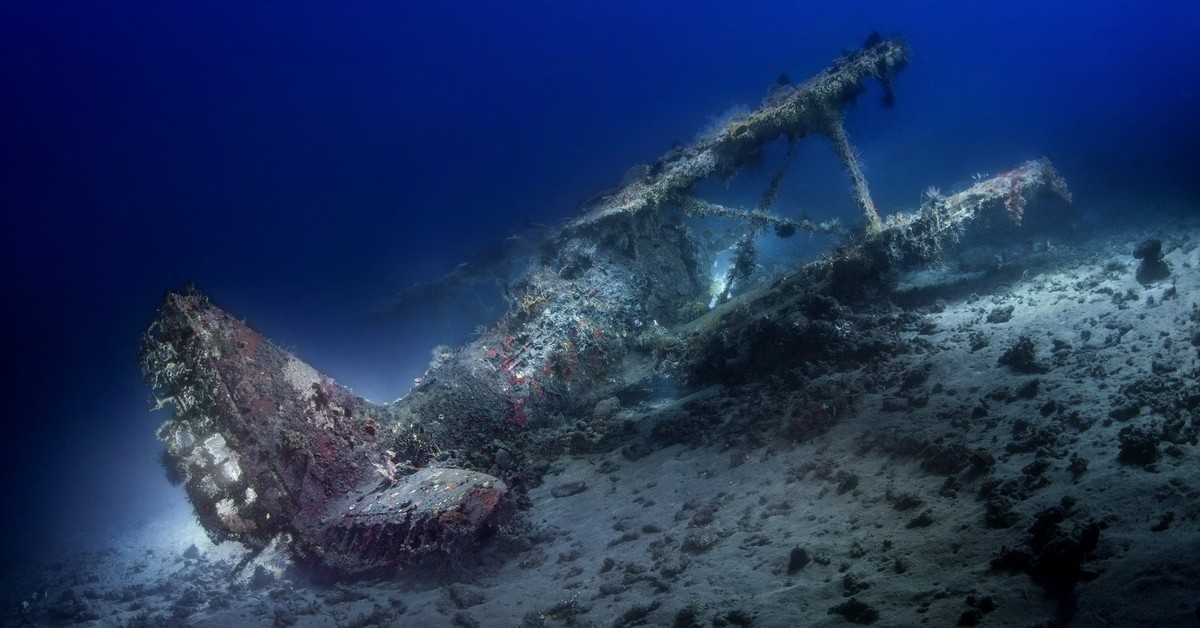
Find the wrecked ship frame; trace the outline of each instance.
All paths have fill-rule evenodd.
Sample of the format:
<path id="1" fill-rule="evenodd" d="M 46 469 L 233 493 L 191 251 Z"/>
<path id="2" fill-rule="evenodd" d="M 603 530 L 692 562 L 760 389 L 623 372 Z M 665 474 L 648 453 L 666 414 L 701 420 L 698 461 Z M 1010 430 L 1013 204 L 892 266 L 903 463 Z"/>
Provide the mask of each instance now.
<path id="1" fill-rule="evenodd" d="M 637 399 L 637 391 L 666 376 L 696 387 L 721 378 L 706 352 L 715 342 L 730 343 L 731 318 L 760 310 L 784 311 L 809 293 L 844 293 L 894 268 L 933 259 L 977 218 L 1001 209 L 1018 223 L 1028 200 L 1046 190 L 1070 200 L 1066 185 L 1047 159 L 1034 160 L 948 196 L 929 194 L 918 211 L 880 217 L 844 125 L 844 109 L 864 92 L 866 79 L 879 80 L 890 103 L 892 84 L 910 56 L 903 39 L 874 37 L 801 85 L 776 85 L 759 108 L 686 147 L 674 149 L 545 239 L 528 271 L 510 286 L 511 305 L 500 321 L 464 347 L 440 349 L 417 387 L 393 404 L 377 405 L 360 398 L 220 309 L 195 290 L 169 294 L 141 344 L 140 365 L 161 404 L 173 404 L 175 413 L 159 430 L 167 471 L 183 484 L 201 523 L 215 540 L 234 540 L 259 550 L 278 538 L 301 563 L 337 577 L 386 572 L 427 559 L 466 556 L 510 516 L 535 458 L 586 449 L 602 438 L 614 408 Z M 727 207 L 695 196 L 694 184 L 713 176 L 729 177 L 758 160 L 766 144 L 785 137 L 790 147 L 813 132 L 829 138 L 851 180 L 864 225 L 841 246 L 774 283 L 733 297 L 731 287 L 745 286 L 755 267 L 757 237 L 769 226 L 781 237 L 800 231 L 833 233 L 836 227 L 771 212 L 784 172 L 780 169 L 754 209 Z M 729 217 L 745 223 L 718 307 L 708 308 L 710 255 L 679 216 Z"/>

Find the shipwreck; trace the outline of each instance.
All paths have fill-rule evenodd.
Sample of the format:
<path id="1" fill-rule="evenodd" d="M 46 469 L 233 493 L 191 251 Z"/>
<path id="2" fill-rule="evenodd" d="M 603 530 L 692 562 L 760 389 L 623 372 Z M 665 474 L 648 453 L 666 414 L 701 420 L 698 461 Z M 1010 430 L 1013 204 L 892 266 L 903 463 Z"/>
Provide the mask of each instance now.
<path id="1" fill-rule="evenodd" d="M 868 343 L 845 340 L 837 318 L 843 302 L 882 289 L 887 272 L 934 261 L 980 219 L 994 215 L 1019 223 L 1028 203 L 1046 193 L 1070 200 L 1066 184 L 1047 159 L 1031 160 L 951 194 L 929 193 L 916 211 L 880 214 L 845 126 L 844 113 L 872 79 L 882 84 L 887 105 L 910 53 L 903 39 L 874 36 L 802 84 L 775 84 L 759 107 L 689 145 L 673 149 L 627 177 L 620 188 L 599 196 L 579 215 L 550 232 L 528 255 L 526 270 L 506 287 L 508 312 L 464 346 L 440 349 L 418 385 L 391 405 L 372 404 L 320 373 L 191 289 L 169 293 L 143 340 L 140 361 L 146 380 L 174 413 L 158 431 L 168 472 L 183 485 L 202 525 L 215 540 L 234 540 L 256 550 L 280 540 L 300 564 L 338 577 L 385 573 L 425 561 L 468 556 L 523 508 L 522 492 L 548 458 L 605 447 L 637 427 L 637 412 L 625 412 L 664 389 L 664 381 L 679 395 L 712 386 L 731 386 L 836 354 L 841 362 L 870 359 Z M 767 144 L 783 140 L 790 149 L 813 134 L 830 140 L 849 177 L 860 215 L 850 228 L 790 216 L 774 207 L 788 159 L 752 208 L 727 206 L 704 199 L 695 190 L 701 180 L 732 175 L 758 162 Z M 765 281 L 756 281 L 758 242 L 765 237 L 786 237 L 802 232 L 835 234 L 839 243 L 820 258 Z M 741 234 L 729 247 L 729 268 L 713 288 L 713 252 L 688 225 L 694 217 L 721 217 L 740 225 Z"/>

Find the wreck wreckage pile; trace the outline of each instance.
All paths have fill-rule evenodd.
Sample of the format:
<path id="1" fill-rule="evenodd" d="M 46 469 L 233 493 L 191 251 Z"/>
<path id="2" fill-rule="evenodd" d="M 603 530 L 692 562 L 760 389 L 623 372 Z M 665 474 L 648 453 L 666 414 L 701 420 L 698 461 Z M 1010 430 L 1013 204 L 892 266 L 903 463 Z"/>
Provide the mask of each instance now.
<path id="1" fill-rule="evenodd" d="M 381 573 L 421 561 L 467 555 L 510 517 L 538 461 L 595 447 L 604 439 L 631 429 L 630 421 L 613 417 L 622 404 L 636 404 L 663 381 L 694 390 L 747 378 L 855 348 L 840 347 L 827 313 L 840 307 L 834 299 L 879 279 L 886 271 L 933 260 L 977 218 L 1002 210 L 1018 223 L 1027 202 L 1046 190 L 1069 200 L 1067 187 L 1048 160 L 1031 161 L 951 195 L 929 194 L 918 211 L 880 217 L 843 124 L 843 110 L 864 92 L 868 77 L 880 81 L 890 102 L 892 83 L 909 58 L 903 39 L 874 37 L 801 85 L 775 85 L 761 107 L 688 146 L 674 149 L 545 239 L 527 271 L 509 289 L 512 305 L 502 320 L 465 346 L 440 350 L 419 384 L 394 404 L 376 405 L 356 396 L 194 292 L 170 293 L 144 339 L 140 359 L 145 378 L 175 413 L 159 430 L 167 470 L 183 484 L 203 526 L 215 540 L 235 540 L 257 550 L 280 538 L 299 563 L 336 577 Z M 751 287 L 758 236 L 769 227 L 784 238 L 798 231 L 834 233 L 837 226 L 784 217 L 771 211 L 783 174 L 782 168 L 753 210 L 719 205 L 693 195 L 695 184 L 712 176 L 729 177 L 759 160 L 765 145 L 784 137 L 790 148 L 812 132 L 830 138 L 850 178 L 865 227 L 823 257 L 768 285 Z M 724 285 L 710 310 L 712 254 L 683 221 L 687 216 L 719 216 L 744 223 Z"/>

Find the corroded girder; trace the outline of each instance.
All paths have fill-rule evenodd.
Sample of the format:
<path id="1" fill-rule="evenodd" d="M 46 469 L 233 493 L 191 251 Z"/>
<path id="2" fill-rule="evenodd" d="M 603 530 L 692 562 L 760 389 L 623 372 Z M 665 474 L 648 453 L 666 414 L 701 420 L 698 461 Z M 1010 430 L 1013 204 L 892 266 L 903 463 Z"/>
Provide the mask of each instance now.
<path id="1" fill-rule="evenodd" d="M 1071 202 L 1071 194 L 1065 181 L 1047 157 L 1028 161 L 1013 169 L 990 178 L 977 181 L 967 189 L 945 196 L 933 188 L 927 191 L 923 205 L 916 212 L 891 214 L 876 233 L 868 234 L 858 246 L 846 248 L 825 258 L 817 265 L 828 265 L 831 273 L 864 272 L 858 263 L 862 260 L 871 260 L 870 274 L 877 274 L 888 269 L 932 261 L 938 258 L 944 249 L 956 242 L 974 221 L 988 214 L 1003 210 L 1014 224 L 1020 225 L 1025 207 L 1030 200 L 1040 195 L 1051 195 L 1067 202 Z"/>
<path id="2" fill-rule="evenodd" d="M 899 36 L 884 40 L 873 36 L 863 47 L 836 60 L 825 70 L 797 86 L 779 85 L 757 109 L 732 121 L 716 133 L 698 140 L 689 146 L 668 152 L 655 163 L 646 177 L 630 182 L 594 209 L 575 221 L 574 226 L 583 226 L 621 214 L 649 212 L 677 205 L 686 197 L 694 184 L 713 175 L 729 176 L 758 159 L 767 144 L 782 137 L 794 142 L 814 131 L 829 136 L 853 181 L 855 194 L 870 230 L 877 230 L 880 220 L 842 122 L 843 110 L 864 91 L 863 82 L 870 77 L 882 81 L 890 103 L 891 82 L 907 63 L 909 55 L 907 44 Z"/>

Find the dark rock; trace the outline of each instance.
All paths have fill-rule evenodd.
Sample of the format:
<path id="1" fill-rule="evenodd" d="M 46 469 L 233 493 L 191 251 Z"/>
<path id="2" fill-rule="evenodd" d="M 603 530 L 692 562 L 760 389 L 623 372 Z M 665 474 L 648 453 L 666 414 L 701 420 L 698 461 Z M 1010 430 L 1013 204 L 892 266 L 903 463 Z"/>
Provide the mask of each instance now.
<path id="1" fill-rule="evenodd" d="M 999 608 L 991 596 L 986 596 L 979 598 L 973 595 L 969 595 L 966 600 L 968 606 L 979 609 L 982 613 L 987 614 Z"/>
<path id="2" fill-rule="evenodd" d="M 787 437 L 797 442 L 804 442 L 827 431 L 834 424 L 834 416 L 822 406 L 794 410 L 783 431 Z"/>
<path id="3" fill-rule="evenodd" d="M 249 587 L 254 590 L 260 590 L 268 587 L 274 584 L 276 580 L 275 574 L 268 570 L 262 565 L 257 565 L 252 574 L 249 581 Z"/>
<path id="4" fill-rule="evenodd" d="M 870 624 L 876 621 L 879 617 L 878 611 L 865 603 L 853 597 L 841 604 L 834 606 L 829 609 L 827 614 L 838 614 L 844 617 L 848 622 L 859 624 Z"/>
<path id="5" fill-rule="evenodd" d="M 593 408 L 593 419 L 601 421 L 610 419 L 613 415 L 621 409 L 621 403 L 619 399 L 613 395 L 597 402 Z"/>
<path id="6" fill-rule="evenodd" d="M 1051 467 L 1051 463 L 1043 458 L 1039 458 L 1022 468 L 1022 473 L 1027 476 L 1032 480 L 1042 476 L 1045 471 Z"/>
<path id="7" fill-rule="evenodd" d="M 1003 529 L 1008 528 L 1016 524 L 1019 519 L 1018 515 L 1013 511 L 1013 502 L 1008 498 L 1001 495 L 992 495 L 985 503 L 984 523 L 989 527 L 996 529 Z"/>
<path id="8" fill-rule="evenodd" d="M 940 496 L 950 499 L 954 499 L 958 497 L 958 492 L 961 487 L 961 483 L 955 477 L 951 476 L 945 478 L 942 484 L 938 489 L 937 494 Z"/>
<path id="9" fill-rule="evenodd" d="M 975 476 L 980 476 L 990 474 L 995 465 L 995 458 L 986 448 L 978 448 L 969 452 L 968 459 L 970 465 L 969 474 Z"/>
<path id="10" fill-rule="evenodd" d="M 457 608 L 462 609 L 468 608 L 482 603 L 487 599 L 480 588 L 463 584 L 453 584 L 448 587 L 448 593 L 451 600 Z"/>
<path id="11" fill-rule="evenodd" d="M 1151 531 L 1156 532 L 1161 532 L 1168 529 L 1174 518 L 1174 512 L 1167 511 L 1155 525 L 1150 528 Z"/>
<path id="12" fill-rule="evenodd" d="M 1118 438 L 1120 442 L 1120 451 L 1118 460 L 1124 463 L 1144 466 L 1153 464 L 1158 460 L 1159 454 L 1158 450 L 1159 432 L 1149 426 L 1132 425 L 1122 428 L 1118 434 Z"/>
<path id="13" fill-rule="evenodd" d="M 908 370 L 903 376 L 900 386 L 900 390 L 911 390 L 920 386 L 926 382 L 931 374 L 932 368 L 932 364 L 923 364 L 925 365 Z"/>
<path id="14" fill-rule="evenodd" d="M 52 607 L 51 615 L 65 623 L 79 623 L 98 620 L 99 616 L 92 607 L 88 599 L 71 589 L 66 589 L 59 597 L 57 604 Z"/>
<path id="15" fill-rule="evenodd" d="M 859 476 L 847 473 L 838 475 L 840 480 L 836 490 L 837 495 L 841 495 L 854 489 L 859 485 Z"/>
<path id="16" fill-rule="evenodd" d="M 515 463 L 515 458 L 505 449 L 501 448 L 497 450 L 493 456 L 493 460 L 497 468 L 504 470 L 512 468 Z"/>
<path id="17" fill-rule="evenodd" d="M 1140 405 L 1134 401 L 1128 401 L 1115 407 L 1110 410 L 1109 415 L 1112 419 L 1119 421 L 1126 421 L 1136 416 L 1140 413 Z"/>
<path id="18" fill-rule="evenodd" d="M 561 498 L 575 495 L 581 493 L 587 489 L 586 483 L 579 481 L 575 481 L 557 485 L 551 489 L 551 495 L 556 498 Z"/>
<path id="19" fill-rule="evenodd" d="M 956 626 L 976 626 L 983 620 L 983 612 L 975 608 L 970 608 L 963 612 L 957 622 Z"/>
<path id="20" fill-rule="evenodd" d="M 911 529 L 927 527 L 935 523 L 930 510 L 926 510 L 905 525 L 906 528 Z"/>
<path id="21" fill-rule="evenodd" d="M 1035 378 L 1020 386 L 1015 392 L 1017 397 L 1027 399 L 1032 399 L 1037 396 L 1040 385 L 1040 380 Z"/>
<path id="22" fill-rule="evenodd" d="M 1085 563 L 1091 560 L 1105 524 L 1093 521 L 1067 529 L 1065 523 L 1073 514 L 1074 500 L 1065 497 L 1060 505 L 1049 508 L 1039 513 L 1028 531 L 1027 543 L 1028 549 L 1003 547 L 998 556 L 991 561 L 991 569 L 999 571 L 1025 571 L 1033 581 L 1044 589 L 1048 595 L 1060 603 L 1060 619 L 1069 620 L 1074 612 L 1074 591 L 1078 583 L 1089 581 L 1100 575 L 1085 568 Z"/>
<path id="23" fill-rule="evenodd" d="M 986 473 L 994 464 L 994 459 L 983 449 L 973 451 L 960 444 L 955 443 L 947 445 L 930 445 L 921 452 L 922 464 L 922 469 L 931 473 L 948 476 L 956 474 L 970 466 L 974 473 Z"/>
<path id="24" fill-rule="evenodd" d="M 1028 453 L 1043 449 L 1050 449 L 1058 443 L 1061 436 L 1061 426 L 1053 424 L 1045 424 L 1022 418 L 1014 421 L 1012 428 L 1013 441 L 1005 445 L 1005 450 L 1009 453 Z"/>
<path id="25" fill-rule="evenodd" d="M 686 607 L 677 611 L 671 628 L 703 628 L 703 624 L 700 618 L 700 613 L 693 607 Z"/>
<path id="26" fill-rule="evenodd" d="M 970 351 L 973 353 L 988 346 L 990 342 L 988 335 L 979 331 L 972 331 L 969 335 Z"/>
<path id="27" fill-rule="evenodd" d="M 1002 323 L 1010 321 L 1015 307 L 1011 305 L 994 308 L 986 317 L 986 322 L 994 324 Z"/>
<path id="28" fill-rule="evenodd" d="M 360 601 L 367 598 L 367 595 L 358 589 L 339 584 L 333 588 L 318 594 L 324 599 L 326 604 L 333 605 Z"/>
<path id="29" fill-rule="evenodd" d="M 1005 403 L 1011 403 L 1017 399 L 1007 387 L 998 387 L 988 392 L 985 396 L 986 400 L 988 400 Z"/>
<path id="30" fill-rule="evenodd" d="M 1006 546 L 1002 547 L 998 556 L 992 559 L 990 566 L 993 571 L 1019 572 L 1025 570 L 1031 561 L 1032 556 L 1030 552 L 1019 548 L 1010 548 Z"/>
<path id="31" fill-rule="evenodd" d="M 1041 544 L 1041 548 L 1031 561 L 1028 570 L 1032 578 L 1054 596 L 1061 596 L 1072 592 L 1078 582 L 1093 580 L 1098 574 L 1083 569 L 1084 563 L 1091 559 L 1090 555 L 1097 546 L 1103 524 L 1093 521 L 1068 533 L 1062 530 L 1057 524 L 1053 524 L 1053 530 Z"/>
<path id="32" fill-rule="evenodd" d="M 1050 370 L 1036 361 L 1035 348 L 1033 341 L 1028 336 L 1021 336 L 998 360 L 999 365 L 1006 365 L 1014 371 L 1024 373 L 1045 373 Z"/>
<path id="33" fill-rule="evenodd" d="M 744 627 L 752 626 L 754 622 L 753 616 L 745 611 L 739 609 L 735 609 L 718 618 L 714 618 L 713 625 L 718 626 L 730 625 Z"/>
<path id="34" fill-rule="evenodd" d="M 695 553 L 705 551 L 714 545 L 721 538 L 716 532 L 708 528 L 699 528 L 689 533 L 685 538 L 682 545 L 683 551 Z"/>
<path id="35" fill-rule="evenodd" d="M 1150 371 L 1156 375 L 1167 375 L 1178 370 L 1178 366 L 1174 364 L 1161 360 L 1156 359 L 1152 363 Z"/>
<path id="36" fill-rule="evenodd" d="M 636 461 L 649 455 L 653 450 L 646 444 L 639 442 L 621 448 L 620 452 L 623 458 L 632 461 Z"/>
<path id="37" fill-rule="evenodd" d="M 284 608 L 275 608 L 273 612 L 273 626 L 279 628 L 296 625 L 297 620 L 296 615 L 289 610 Z"/>
<path id="38" fill-rule="evenodd" d="M 669 580 L 677 577 L 685 571 L 692 562 L 686 555 L 678 555 L 662 563 L 659 572 L 662 577 Z"/>
<path id="39" fill-rule="evenodd" d="M 693 515 L 689 523 L 690 527 L 698 527 L 705 526 L 713 522 L 715 518 L 716 507 L 710 504 L 700 507 Z"/>
<path id="40" fill-rule="evenodd" d="M 802 569 L 812 561 L 806 549 L 801 547 L 797 547 L 792 549 L 789 555 L 789 560 L 787 570 L 787 575 L 793 575 Z"/>
<path id="41" fill-rule="evenodd" d="M 854 595 L 870 588 L 870 584 L 863 581 L 852 574 L 846 574 L 843 578 L 842 583 L 843 595 L 847 597 Z"/>
<path id="42" fill-rule="evenodd" d="M 635 541 L 641 537 L 636 531 L 627 531 L 620 536 L 610 541 L 607 546 L 610 548 L 625 543 Z"/>
<path id="43" fill-rule="evenodd" d="M 630 608 L 617 619 L 613 624 L 614 628 L 618 628 L 626 626 L 633 626 L 644 625 L 647 617 L 661 606 L 661 602 L 656 600 L 648 604 L 642 605 L 636 605 Z"/>
<path id="44" fill-rule="evenodd" d="M 1087 459 L 1076 452 L 1072 452 L 1069 459 L 1069 470 L 1074 478 L 1078 479 L 1087 470 L 1089 463 Z"/>
<path id="45" fill-rule="evenodd" d="M 522 622 L 522 626 L 543 626 L 552 625 L 547 622 L 554 622 L 566 625 L 578 625 L 576 617 L 587 613 L 591 610 L 590 606 L 583 604 L 578 600 L 564 600 L 544 610 L 531 613 L 538 623 L 530 622 L 530 615 L 526 615 L 526 619 Z"/>
<path id="46" fill-rule="evenodd" d="M 922 504 L 922 500 L 917 495 L 910 493 L 906 493 L 896 497 L 893 507 L 898 511 L 903 511 L 918 507 Z"/>
<path id="47" fill-rule="evenodd" d="M 802 302 L 802 308 L 807 315 L 814 319 L 833 320 L 837 318 L 842 309 L 837 299 L 831 296 L 814 293 L 806 296 Z"/>
<path id="48" fill-rule="evenodd" d="M 1162 241 L 1156 238 L 1150 238 L 1138 244 L 1133 251 L 1133 256 L 1142 261 L 1136 272 L 1136 277 L 1139 282 L 1145 285 L 1170 277 L 1170 267 L 1162 258 Z"/>

